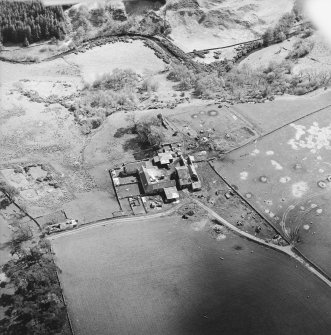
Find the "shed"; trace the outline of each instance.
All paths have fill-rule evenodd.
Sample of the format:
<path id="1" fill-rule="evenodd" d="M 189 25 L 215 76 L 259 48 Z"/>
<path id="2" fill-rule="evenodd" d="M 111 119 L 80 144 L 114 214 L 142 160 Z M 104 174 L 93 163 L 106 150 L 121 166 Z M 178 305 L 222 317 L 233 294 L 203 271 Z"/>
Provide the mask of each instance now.
<path id="1" fill-rule="evenodd" d="M 166 187 L 168 188 L 164 188 L 165 197 L 167 201 L 177 201 L 175 200 L 179 199 L 179 195 L 177 190 L 176 187 Z"/>
<path id="2" fill-rule="evenodd" d="M 188 168 L 185 164 L 184 166 L 180 166 L 176 167 L 176 171 L 178 176 L 178 180 L 180 188 L 184 188 L 190 185 L 191 184 L 191 180 Z"/>

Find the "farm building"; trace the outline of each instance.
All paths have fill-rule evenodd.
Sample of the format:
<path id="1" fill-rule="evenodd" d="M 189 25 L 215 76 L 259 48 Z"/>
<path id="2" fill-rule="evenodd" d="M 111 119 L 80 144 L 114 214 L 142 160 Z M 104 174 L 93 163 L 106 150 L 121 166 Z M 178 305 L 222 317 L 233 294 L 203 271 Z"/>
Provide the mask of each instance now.
<path id="1" fill-rule="evenodd" d="M 167 202 L 170 202 L 175 201 L 179 199 L 179 195 L 177 190 L 176 187 L 167 187 L 169 188 L 164 188 L 165 198 Z"/>
<path id="2" fill-rule="evenodd" d="M 132 175 L 137 174 L 139 169 L 143 166 L 146 166 L 146 163 L 143 161 L 139 161 L 135 162 L 127 163 L 124 167 L 124 173 L 127 175 Z"/>
<path id="3" fill-rule="evenodd" d="M 164 152 L 158 153 L 158 155 L 153 158 L 153 162 L 157 165 L 161 166 L 162 167 L 169 167 L 169 165 L 173 162 L 174 158 L 173 159 L 173 154 L 171 151 L 168 151 Z"/>
<path id="4" fill-rule="evenodd" d="M 162 192 L 165 188 L 177 186 L 175 180 L 170 180 L 168 176 L 165 176 L 163 171 L 157 168 L 153 167 L 154 168 L 148 168 L 142 167 L 139 171 L 139 176 L 141 183 L 143 189 L 145 194 L 154 194 Z"/>
<path id="5" fill-rule="evenodd" d="M 178 179 L 178 183 L 180 188 L 182 189 L 189 186 L 191 184 L 191 180 L 188 168 L 186 165 L 182 165 L 184 166 L 178 166 L 175 168 L 177 173 Z"/>

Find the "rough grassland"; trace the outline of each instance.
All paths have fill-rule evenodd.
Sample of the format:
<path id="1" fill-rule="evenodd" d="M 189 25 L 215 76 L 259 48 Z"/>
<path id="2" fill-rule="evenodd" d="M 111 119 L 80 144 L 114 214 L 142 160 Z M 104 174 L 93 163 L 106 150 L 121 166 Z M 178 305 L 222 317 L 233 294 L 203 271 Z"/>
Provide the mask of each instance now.
<path id="1" fill-rule="evenodd" d="M 99 334 L 247 334 L 328 334 L 331 326 L 331 294 L 324 285 L 303 268 L 285 256 L 229 234 L 222 240 L 213 239 L 207 226 L 191 224 L 181 219 L 163 218 L 151 220 L 144 219 L 130 223 L 101 226 L 58 238 L 52 242 L 56 256 L 56 261 L 62 272 L 60 276 L 69 307 L 69 312 L 76 334 Z"/>

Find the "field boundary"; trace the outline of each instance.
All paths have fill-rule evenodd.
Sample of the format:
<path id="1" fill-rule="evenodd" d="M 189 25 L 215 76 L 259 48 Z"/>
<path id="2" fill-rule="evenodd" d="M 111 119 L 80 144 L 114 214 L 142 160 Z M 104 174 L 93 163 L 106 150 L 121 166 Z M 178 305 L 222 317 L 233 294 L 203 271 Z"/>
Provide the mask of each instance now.
<path id="1" fill-rule="evenodd" d="M 269 243 L 263 240 L 241 230 L 230 223 L 210 208 L 198 200 L 196 199 L 191 199 L 195 202 L 202 208 L 204 209 L 211 215 L 218 220 L 230 230 L 245 238 L 261 245 L 268 248 L 273 249 L 280 252 L 297 261 L 304 266 L 327 285 L 331 288 L 331 278 L 313 262 L 305 256 L 294 247 L 290 245 L 283 247 Z"/>
<path id="2" fill-rule="evenodd" d="M 214 166 L 212 163 L 212 161 L 208 161 L 208 162 L 210 166 L 213 170 L 221 179 L 233 192 L 239 196 L 242 201 L 252 209 L 265 221 L 280 235 L 281 235 L 286 242 L 290 245 L 291 245 L 291 243 L 289 239 L 285 236 L 283 231 L 270 222 L 268 218 L 264 215 L 245 199 L 245 197 L 237 190 L 226 180 L 224 178 L 218 171 Z"/>
<path id="3" fill-rule="evenodd" d="M 297 122 L 317 113 L 331 107 L 331 104 L 328 104 L 328 105 L 313 111 L 307 114 L 296 119 L 290 121 L 270 131 L 263 133 L 255 138 L 249 140 L 245 143 L 242 145 L 229 150 L 219 155 L 219 158 L 229 154 L 246 146 L 252 143 L 270 135 L 286 127 L 295 122 Z M 214 157 L 215 160 L 218 157 Z M 244 117 L 243 115 L 244 119 L 247 119 Z"/>
<path id="4" fill-rule="evenodd" d="M 55 266 L 56 275 L 59 287 L 60 287 L 62 299 L 65 307 L 66 309 L 66 315 L 68 322 L 69 328 L 72 335 L 75 335 L 69 314 L 69 311 L 65 296 L 64 295 L 64 290 L 63 290 L 61 282 L 59 278 L 58 268 L 55 261 L 54 257 L 55 253 L 53 249 L 51 242 L 50 244 L 50 249 L 52 257 L 52 260 Z"/>

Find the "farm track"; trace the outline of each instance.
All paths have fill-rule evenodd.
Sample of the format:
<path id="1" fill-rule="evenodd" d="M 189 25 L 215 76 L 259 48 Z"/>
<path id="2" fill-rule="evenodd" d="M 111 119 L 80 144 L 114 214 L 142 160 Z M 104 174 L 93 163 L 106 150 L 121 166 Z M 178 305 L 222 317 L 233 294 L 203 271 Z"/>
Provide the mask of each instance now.
<path id="1" fill-rule="evenodd" d="M 284 247 L 268 243 L 262 239 L 245 232 L 236 227 L 222 217 L 210 208 L 195 198 L 188 198 L 184 200 L 187 201 L 189 199 L 194 202 L 203 209 L 210 215 L 219 221 L 223 225 L 236 234 L 253 242 L 285 254 L 307 268 L 312 273 L 330 287 L 331 287 L 331 279 L 317 266 L 294 248 L 289 245 Z M 142 219 L 149 220 L 170 215 L 176 211 L 184 203 L 182 203 L 167 211 L 146 216 L 147 215 L 114 219 L 108 218 L 88 224 L 74 230 L 64 232 L 48 237 L 51 241 L 59 238 L 69 236 L 77 233 L 81 231 L 109 224 L 118 224 L 141 221 Z"/>
<path id="2" fill-rule="evenodd" d="M 51 240 L 57 239 L 57 238 L 74 234 L 78 232 L 100 226 L 108 224 L 117 224 L 121 223 L 130 222 L 141 221 L 144 217 L 146 220 L 151 219 L 159 218 L 161 217 L 171 215 L 187 202 L 186 198 L 184 201 L 172 208 L 166 211 L 148 215 L 138 215 L 130 217 L 118 218 L 107 218 L 87 223 L 73 230 L 66 231 L 49 236 L 48 239 Z"/>
<path id="3" fill-rule="evenodd" d="M 19 61 L 7 59 L 6 57 L 0 56 L 0 61 L 16 64 L 35 64 L 43 62 L 47 62 L 55 60 L 76 52 L 78 52 L 82 49 L 86 47 L 90 44 L 107 39 L 114 38 L 135 38 L 152 41 L 173 57 L 177 58 L 177 59 L 186 61 L 191 57 L 179 48 L 173 44 L 170 40 L 164 37 L 158 37 L 140 34 L 131 34 L 128 33 L 124 34 L 95 37 L 83 42 L 80 46 L 71 49 L 43 59 L 38 62 L 34 61 Z M 108 45 L 109 40 L 103 43 Z M 170 44 L 171 48 L 168 46 Z"/>
<path id="4" fill-rule="evenodd" d="M 268 243 L 263 240 L 241 230 L 230 223 L 215 212 L 210 208 L 198 200 L 193 198 L 193 201 L 206 211 L 212 216 L 219 221 L 226 227 L 230 230 L 239 235 L 249 240 L 269 248 L 283 253 L 287 255 L 295 260 L 305 267 L 327 285 L 331 288 L 331 280 L 328 275 L 327 275 L 316 265 L 307 258 L 300 252 L 296 248 L 292 248 L 290 245 L 285 247 L 278 246 L 271 243 Z"/>
<path id="5" fill-rule="evenodd" d="M 38 62 L 34 61 L 19 61 L 7 59 L 6 57 L 0 56 L 0 61 L 8 62 L 15 64 L 33 64 L 41 62 L 46 62 L 54 60 L 76 52 L 85 47 L 90 43 L 96 42 L 104 39 L 111 38 L 136 38 L 145 39 L 154 42 L 166 52 L 177 59 L 185 62 L 196 63 L 192 58 L 194 51 L 190 52 L 185 52 L 164 36 L 153 36 L 141 34 L 127 33 L 123 34 L 119 34 L 106 36 L 101 36 L 92 38 L 83 42 L 78 48 L 74 48 L 44 59 Z M 223 46 L 199 50 L 195 50 L 195 52 L 206 52 L 210 51 L 215 50 L 225 49 L 237 46 L 244 45 L 260 41 L 262 41 L 262 38 L 258 38 L 256 39 L 242 42 Z M 238 60 L 239 63 L 250 54 L 260 49 L 265 48 L 262 46 L 257 49 L 252 50 L 246 55 Z M 288 38 L 297 35 L 299 31 L 295 31 L 289 34 Z M 305 21 L 294 26 L 295 27 L 299 27 L 306 23 Z M 40 43 L 35 46 L 46 44 L 49 43 Z M 5 48 L 4 52 L 9 52 Z M 196 67 L 199 67 L 199 64 L 196 64 Z M 31 48 L 34 46 L 30 46 L 27 48 Z M 105 44 L 109 44 L 106 41 Z"/>

